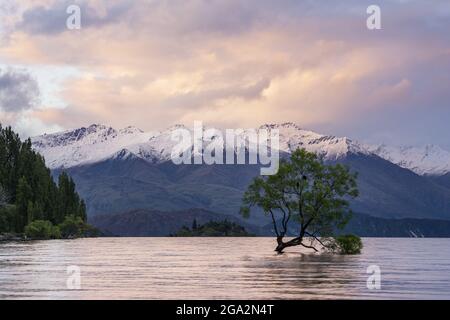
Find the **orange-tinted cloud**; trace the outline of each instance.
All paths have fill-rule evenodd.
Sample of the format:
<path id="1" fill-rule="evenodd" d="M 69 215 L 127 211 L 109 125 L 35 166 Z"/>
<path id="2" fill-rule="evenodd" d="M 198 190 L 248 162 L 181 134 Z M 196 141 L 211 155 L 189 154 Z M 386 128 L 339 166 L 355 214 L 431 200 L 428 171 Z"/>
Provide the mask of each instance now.
<path id="1" fill-rule="evenodd" d="M 64 1 L 28 1 L 16 10 L 16 18 L 8 17 L 8 33 L 0 50 L 0 59 L 10 64 L 34 65 L 69 66 L 77 68 L 79 75 L 64 82 L 60 97 L 68 105 L 65 109 L 42 106 L 32 116 L 42 122 L 67 128 L 99 122 L 121 127 L 131 124 L 146 129 L 160 128 L 174 123 L 200 120 L 221 126 L 256 126 L 263 122 L 295 121 L 306 126 L 329 128 L 364 120 L 367 114 L 396 112 L 401 109 L 412 114 L 424 108 L 424 101 L 435 100 L 444 104 L 448 103 L 450 95 L 442 84 L 448 81 L 449 51 L 448 29 L 449 5 L 437 3 L 433 8 L 417 1 L 382 1 L 383 29 L 379 31 L 368 31 L 365 24 L 367 1 L 350 1 L 333 7 L 309 1 L 203 1 L 199 0 L 146 2 L 127 0 L 110 2 L 96 1 L 78 1 L 83 10 L 82 29 L 71 31 L 64 28 Z"/>

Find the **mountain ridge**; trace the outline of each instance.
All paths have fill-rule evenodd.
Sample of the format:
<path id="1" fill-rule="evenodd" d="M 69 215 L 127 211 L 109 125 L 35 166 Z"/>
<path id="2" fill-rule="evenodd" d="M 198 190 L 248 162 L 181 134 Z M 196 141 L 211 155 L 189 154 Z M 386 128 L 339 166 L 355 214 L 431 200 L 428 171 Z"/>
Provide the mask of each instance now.
<path id="1" fill-rule="evenodd" d="M 87 128 L 36 138 L 33 142 L 38 151 L 42 149 L 44 157 L 55 165 L 52 171 L 55 176 L 66 170 L 76 182 L 80 195 L 86 200 L 89 217 L 121 213 L 137 209 L 146 209 L 164 211 L 176 211 L 198 208 L 239 218 L 239 211 L 243 194 L 254 177 L 260 175 L 261 165 L 202 165 L 176 164 L 171 161 L 170 154 L 175 143 L 171 139 L 172 131 L 186 126 L 177 125 L 163 131 L 146 133 L 132 126 L 118 130 L 106 126 L 94 125 Z M 358 185 L 361 195 L 350 203 L 355 212 L 381 218 L 424 218 L 450 220 L 450 191 L 448 174 L 438 178 L 419 174 L 381 157 L 364 145 L 345 137 L 341 138 L 330 135 L 323 135 L 303 129 L 293 123 L 263 125 L 259 129 L 280 129 L 280 157 L 288 156 L 295 149 L 302 148 L 322 155 L 326 163 L 342 163 L 358 173 Z M 248 223 L 261 227 L 266 217 L 260 212 L 255 212 Z"/>
<path id="2" fill-rule="evenodd" d="M 68 168 L 100 162 L 110 158 L 125 157 L 137 157 L 153 163 L 171 160 L 171 150 L 177 143 L 171 140 L 172 130 L 182 128 L 192 130 L 181 124 L 174 125 L 165 130 L 144 132 L 138 128 L 130 126 L 118 130 L 111 127 L 99 124 L 93 125 L 63 132 L 43 135 L 32 138 L 33 148 L 44 156 L 48 166 L 52 169 Z M 408 169 L 420 175 L 444 175 L 450 171 L 450 152 L 439 147 L 431 145 L 423 147 L 398 147 L 364 144 L 346 137 L 339 137 L 321 134 L 304 129 L 293 123 L 288 122 L 280 124 L 264 124 L 255 130 L 265 129 L 269 130 L 278 129 L 280 133 L 280 144 L 279 148 L 281 152 L 290 153 L 298 148 L 303 148 L 310 152 L 314 152 L 323 156 L 325 160 L 336 160 L 345 157 L 348 153 L 370 155 L 376 155 L 403 168 Z M 243 130 L 243 134 L 247 134 L 249 130 Z"/>

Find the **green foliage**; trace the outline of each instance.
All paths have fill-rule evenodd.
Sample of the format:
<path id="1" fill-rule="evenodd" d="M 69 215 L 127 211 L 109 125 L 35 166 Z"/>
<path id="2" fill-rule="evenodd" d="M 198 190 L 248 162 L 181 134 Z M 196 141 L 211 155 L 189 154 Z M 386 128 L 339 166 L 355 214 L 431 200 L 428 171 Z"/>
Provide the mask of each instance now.
<path id="1" fill-rule="evenodd" d="M 289 246 L 300 245 L 316 250 L 312 241 L 308 246 L 304 241 L 311 240 L 320 244 L 320 237 L 330 237 L 336 229 L 340 229 L 344 227 L 351 217 L 348 200 L 357 196 L 356 174 L 350 172 L 348 168 L 340 164 L 334 165 L 326 165 L 316 154 L 299 149 L 292 153 L 290 160 L 282 160 L 277 174 L 269 176 L 255 178 L 244 195 L 243 204 L 241 212 L 244 217 L 249 217 L 251 207 L 256 206 L 262 208 L 263 212 L 271 217 L 278 242 L 277 251 L 281 253 L 284 248 Z M 298 236 L 288 242 L 282 242 L 288 230 L 289 223 L 293 221 L 299 222 Z"/>
<path id="2" fill-rule="evenodd" d="M 64 221 L 65 216 L 76 215 L 86 222 L 86 206 L 77 193 L 74 182 L 66 173 L 62 173 L 58 181 L 58 185 L 54 182 L 49 169 L 45 166 L 45 162 L 42 156 L 33 151 L 30 139 L 22 142 L 17 134 L 12 131 L 10 127 L 4 128 L 0 125 L 0 209 L 14 204 L 15 210 L 12 218 L 10 214 L 14 211 L 9 211 L 7 224 L 5 212 L 0 218 L 3 222 L 1 228 L 6 229 L 5 225 L 9 225 L 9 230 L 0 230 L 0 232 L 23 232 L 25 227 L 35 220 L 46 220 L 56 225 Z M 11 217 L 14 221 L 11 225 Z"/>
<path id="3" fill-rule="evenodd" d="M 86 223 L 80 216 L 70 215 L 65 217 L 64 221 L 59 225 L 53 225 L 49 220 L 35 220 L 27 225 L 24 230 L 26 237 L 30 239 L 37 240 L 58 239 L 62 238 L 67 239 L 91 236 L 99 236 L 99 231 Z"/>
<path id="4" fill-rule="evenodd" d="M 20 177 L 18 183 L 16 191 L 16 201 L 17 211 L 16 230 L 21 231 L 25 225 L 32 221 L 32 217 L 28 213 L 28 209 L 32 210 L 33 203 L 31 199 L 33 198 L 33 192 L 25 177 Z"/>
<path id="5" fill-rule="evenodd" d="M 342 235 L 335 238 L 335 244 L 336 242 L 335 250 L 341 254 L 360 254 L 363 247 L 362 241 L 361 241 L 360 237 L 350 234 L 348 235 Z"/>
<path id="6" fill-rule="evenodd" d="M 194 219 L 192 230 L 186 227 L 182 227 L 180 231 L 173 236 L 182 237 L 223 237 L 227 236 L 234 237 L 247 236 L 251 236 L 245 229 L 245 228 L 233 222 L 230 222 L 226 220 L 217 222 L 211 221 L 203 225 L 198 225 Z"/>
<path id="7" fill-rule="evenodd" d="M 59 177 L 58 185 L 59 193 L 59 203 L 58 214 L 55 220 L 59 223 L 63 221 L 66 216 L 73 216 L 80 217 L 81 221 L 86 221 L 86 208 L 83 200 L 81 200 L 79 196 L 76 192 L 76 187 L 74 182 L 71 177 L 68 176 L 64 171 Z"/>
<path id="8" fill-rule="evenodd" d="M 28 224 L 25 228 L 25 234 L 27 238 L 38 240 L 57 239 L 61 238 L 61 233 L 58 226 L 54 226 L 50 221 L 42 220 L 36 220 Z"/>
<path id="9" fill-rule="evenodd" d="M 65 238 L 78 237 L 82 235 L 83 228 L 85 223 L 84 222 L 81 218 L 81 217 L 73 215 L 70 215 L 65 217 L 64 221 L 59 225 L 59 227 L 61 231 L 61 235 Z"/>
<path id="10" fill-rule="evenodd" d="M 9 201 L 9 196 L 7 192 L 3 187 L 4 186 L 0 185 L 0 208 L 2 208 L 8 205 Z"/>
<path id="11" fill-rule="evenodd" d="M 2 207 L 0 207 L 0 233 L 8 233 L 15 229 L 16 217 L 16 210 L 15 206 L 10 205 L 6 205 Z"/>
<path id="12" fill-rule="evenodd" d="M 72 215 L 67 215 L 64 220 L 59 226 L 60 231 L 63 238 L 74 238 L 90 236 L 99 236 L 99 231 L 85 222 L 80 216 Z"/>

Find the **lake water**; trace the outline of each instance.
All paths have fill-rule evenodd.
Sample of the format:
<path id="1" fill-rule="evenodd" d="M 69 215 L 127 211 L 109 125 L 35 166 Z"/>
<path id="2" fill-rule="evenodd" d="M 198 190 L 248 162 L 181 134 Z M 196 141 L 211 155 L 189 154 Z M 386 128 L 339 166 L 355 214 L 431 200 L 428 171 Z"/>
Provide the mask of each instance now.
<path id="1" fill-rule="evenodd" d="M 98 238 L 88 239 L 0 243 L 0 299 L 242 299 L 393 299 L 450 299 L 450 239 L 364 239 L 363 254 L 354 256 L 344 256 L 321 254 L 310 254 L 307 249 L 291 248 L 283 255 L 276 255 L 273 251 L 275 243 L 273 238 Z M 366 281 L 369 276 L 366 272 L 369 265 L 378 265 L 381 271 L 381 289 L 368 290 Z M 74 265 L 80 268 L 81 285 L 79 289 L 68 289 L 67 284 L 68 277 L 67 268 Z"/>

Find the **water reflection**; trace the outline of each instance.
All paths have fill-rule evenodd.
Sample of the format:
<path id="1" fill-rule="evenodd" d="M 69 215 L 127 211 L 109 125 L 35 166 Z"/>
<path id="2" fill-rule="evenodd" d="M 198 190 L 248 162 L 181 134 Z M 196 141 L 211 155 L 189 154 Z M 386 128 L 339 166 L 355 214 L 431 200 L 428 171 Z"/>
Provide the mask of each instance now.
<path id="1" fill-rule="evenodd" d="M 325 254 L 296 254 L 290 253 L 285 256 L 273 256 L 261 258 L 257 263 L 249 264 L 247 267 L 255 270 L 249 278 L 243 278 L 250 283 L 258 283 L 261 287 L 268 286 L 273 293 L 275 298 L 288 298 L 295 299 L 299 297 L 303 299 L 324 298 L 339 298 L 348 297 L 348 288 L 354 284 L 365 288 L 365 279 L 361 278 L 359 270 L 360 267 L 353 257 Z"/>
<path id="2" fill-rule="evenodd" d="M 450 239 L 365 239 L 363 255 L 345 256 L 325 254 L 310 254 L 306 248 L 292 248 L 284 255 L 277 255 L 273 252 L 274 240 L 269 238 L 101 238 L 89 239 L 0 243 L 0 298 L 75 299 L 247 299 L 320 299 L 389 298 L 412 299 L 417 298 L 450 299 L 450 268 L 448 248 Z M 373 291 L 366 288 L 366 267 L 372 264 L 379 265 L 382 271 L 382 289 Z M 81 290 L 70 290 L 66 288 L 67 268 L 70 264 L 81 267 Z"/>

